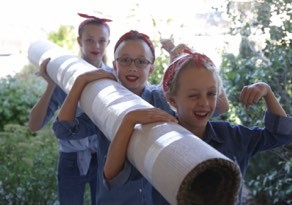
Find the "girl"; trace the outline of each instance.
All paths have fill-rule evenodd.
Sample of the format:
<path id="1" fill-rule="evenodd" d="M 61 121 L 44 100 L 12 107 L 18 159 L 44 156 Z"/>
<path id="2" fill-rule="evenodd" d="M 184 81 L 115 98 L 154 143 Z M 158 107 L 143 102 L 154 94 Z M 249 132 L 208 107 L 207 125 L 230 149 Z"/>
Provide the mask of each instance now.
<path id="1" fill-rule="evenodd" d="M 76 112 L 79 99 L 83 90 L 88 83 L 103 78 L 107 78 L 114 79 L 113 74 L 100 70 L 85 73 L 77 77 L 70 91 L 67 96 L 56 120 L 53 125 L 54 132 L 58 138 L 63 140 L 82 139 L 86 136 L 97 134 L 99 147 L 98 155 L 98 171 L 97 204 L 107 205 L 105 204 L 121 204 L 133 205 L 144 204 L 148 205 L 157 204 L 168 204 L 165 200 L 126 158 L 125 149 L 127 145 L 127 141 L 121 142 L 122 137 L 118 138 L 115 142 L 110 142 L 98 128 L 94 125 L 86 114 L 76 117 Z M 154 47 L 148 36 L 142 33 L 135 31 L 129 31 L 119 39 L 114 48 L 114 59 L 113 63 L 115 75 L 120 83 L 135 94 L 140 96 L 153 105 L 169 112 L 173 114 L 162 92 L 155 86 L 149 86 L 147 80 L 154 68 L 153 64 L 155 57 L 155 52 Z M 147 116 L 153 121 L 177 121 L 174 117 L 157 108 L 151 108 L 146 110 Z M 130 116 L 135 116 L 140 114 L 140 110 L 129 112 L 126 118 L 130 125 L 133 120 Z M 116 159 L 116 154 L 122 152 L 121 159 Z M 150 117 L 155 113 L 159 113 L 154 118 Z M 111 166 L 115 164 L 116 167 L 111 171 Z M 129 129 L 125 130 L 126 134 Z M 101 109 L 100 112 L 105 112 Z"/>
<path id="2" fill-rule="evenodd" d="M 65 205 L 69 204 L 74 205 L 82 205 L 84 200 L 84 195 L 85 185 L 89 182 L 91 197 L 91 205 L 96 204 L 97 169 L 97 157 L 96 152 L 97 148 L 96 141 L 96 135 L 85 135 L 86 139 L 73 141 L 67 140 L 59 140 L 59 151 L 58 174 L 58 197 L 61 205 Z M 77 39 L 80 49 L 81 57 L 89 63 L 98 68 L 102 68 L 106 70 L 111 70 L 111 68 L 103 63 L 103 59 L 105 55 L 105 50 L 109 43 L 110 29 L 107 23 L 112 20 L 102 19 L 84 14 L 79 14 L 79 16 L 86 18 L 79 26 Z M 47 87 L 44 93 L 38 102 L 32 109 L 30 115 L 29 126 L 32 131 L 38 131 L 51 120 L 55 113 L 61 106 L 67 94 L 52 81 L 46 72 L 46 67 L 50 59 L 46 59 L 42 63 L 38 74 L 44 78 L 47 82 Z"/>
<path id="3" fill-rule="evenodd" d="M 265 128 L 255 127 L 250 128 L 240 125 L 233 125 L 227 122 L 213 122 L 209 121 L 214 111 L 222 85 L 218 72 L 213 63 L 207 56 L 197 53 L 192 53 L 186 50 L 186 54 L 171 64 L 165 72 L 162 84 L 165 94 L 169 103 L 176 111 L 179 124 L 231 159 L 237 162 L 244 177 L 247 168 L 249 159 L 258 152 L 271 149 L 292 142 L 292 130 L 291 128 L 292 118 L 287 115 L 277 100 L 268 84 L 261 82 L 246 86 L 242 90 L 240 97 L 241 102 L 247 107 L 257 103 L 263 97 L 267 108 L 264 118 Z M 241 192 L 237 203 L 241 205 Z"/>

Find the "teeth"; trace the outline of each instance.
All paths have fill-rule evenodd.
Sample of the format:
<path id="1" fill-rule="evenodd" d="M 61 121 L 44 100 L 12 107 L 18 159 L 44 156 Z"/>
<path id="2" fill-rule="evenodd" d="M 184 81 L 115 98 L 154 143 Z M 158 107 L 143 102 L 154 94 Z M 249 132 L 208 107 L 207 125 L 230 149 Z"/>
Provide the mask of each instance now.
<path id="1" fill-rule="evenodd" d="M 195 112 L 195 115 L 202 116 L 206 116 L 207 114 L 207 112 Z"/>
<path id="2" fill-rule="evenodd" d="M 136 80 L 138 78 L 134 76 L 127 76 L 127 79 L 132 80 Z"/>

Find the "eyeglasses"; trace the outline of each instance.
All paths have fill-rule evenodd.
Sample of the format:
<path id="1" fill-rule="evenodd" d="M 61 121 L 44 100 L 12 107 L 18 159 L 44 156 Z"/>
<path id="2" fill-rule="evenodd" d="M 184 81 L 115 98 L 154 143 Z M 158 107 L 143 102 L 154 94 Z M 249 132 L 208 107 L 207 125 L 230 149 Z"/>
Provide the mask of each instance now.
<path id="1" fill-rule="evenodd" d="M 152 64 L 151 62 L 146 59 L 143 58 L 139 58 L 133 59 L 129 57 L 119 57 L 121 58 L 117 58 L 116 61 L 122 66 L 130 66 L 134 61 L 134 63 L 137 68 L 142 68 L 142 69 L 147 67 L 148 64 Z"/>

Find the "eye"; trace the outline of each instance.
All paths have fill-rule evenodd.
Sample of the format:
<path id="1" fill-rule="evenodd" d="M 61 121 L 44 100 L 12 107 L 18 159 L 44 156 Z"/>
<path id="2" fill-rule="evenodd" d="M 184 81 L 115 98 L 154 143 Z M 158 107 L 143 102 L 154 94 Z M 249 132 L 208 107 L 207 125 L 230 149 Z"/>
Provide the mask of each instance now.
<path id="1" fill-rule="evenodd" d="M 218 94 L 214 91 L 212 91 L 208 93 L 208 96 L 213 97 L 217 95 Z"/>
<path id="2" fill-rule="evenodd" d="M 197 94 L 191 94 L 190 93 L 189 98 L 198 98 L 199 95 Z"/>
<path id="3" fill-rule="evenodd" d="M 148 65 L 149 63 L 149 61 L 145 59 L 136 59 L 136 62 L 141 65 Z"/>
<path id="4" fill-rule="evenodd" d="M 120 60 L 119 61 L 123 63 L 130 63 L 131 61 L 132 60 L 128 57 L 123 57 L 119 58 Z"/>
<path id="5" fill-rule="evenodd" d="M 100 40 L 99 43 L 100 44 L 105 44 L 106 42 L 106 40 L 102 39 L 104 40 Z"/>
<path id="6" fill-rule="evenodd" d="M 95 40 L 88 38 L 90 39 L 86 39 L 86 42 L 89 43 L 93 43 L 94 41 Z"/>

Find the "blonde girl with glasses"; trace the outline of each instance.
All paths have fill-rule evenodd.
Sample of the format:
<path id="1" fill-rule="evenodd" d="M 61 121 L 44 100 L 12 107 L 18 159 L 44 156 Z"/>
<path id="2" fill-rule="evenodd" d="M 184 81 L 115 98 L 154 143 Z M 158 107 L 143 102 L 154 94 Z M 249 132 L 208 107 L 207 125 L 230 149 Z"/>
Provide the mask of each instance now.
<path id="1" fill-rule="evenodd" d="M 177 120 L 173 117 L 174 113 L 169 106 L 162 92 L 155 86 L 149 86 L 147 81 L 154 68 L 155 51 L 152 43 L 148 36 L 140 32 L 131 30 L 120 37 L 114 48 L 114 59 L 113 64 L 114 70 L 114 74 L 101 70 L 87 72 L 77 77 L 70 91 L 67 96 L 56 120 L 53 125 L 54 134 L 61 140 L 78 139 L 82 139 L 86 136 L 96 134 L 98 137 L 99 150 L 97 154 L 98 159 L 97 204 L 108 205 L 118 204 L 137 205 L 151 205 L 156 204 L 158 205 L 169 204 L 161 195 L 131 163 L 127 160 L 125 151 L 129 141 L 123 137 L 129 134 L 130 129 L 124 129 L 125 135 L 116 136 L 112 143 L 107 139 L 97 126 L 93 124 L 89 118 L 85 113 L 77 117 L 76 116 L 77 105 L 83 90 L 87 84 L 93 81 L 104 78 L 115 79 L 115 75 L 118 81 L 125 87 L 157 108 L 153 108 L 147 109 L 148 114 L 144 122 L 148 121 L 153 113 L 160 113 L 159 117 L 150 120 L 159 121 L 175 121 Z M 141 111 L 137 110 L 127 114 L 124 123 L 131 126 L 133 125 L 133 119 L 145 117 L 140 115 Z M 105 112 L 103 109 L 99 112 Z M 170 114 L 164 111 L 168 111 Z"/>

